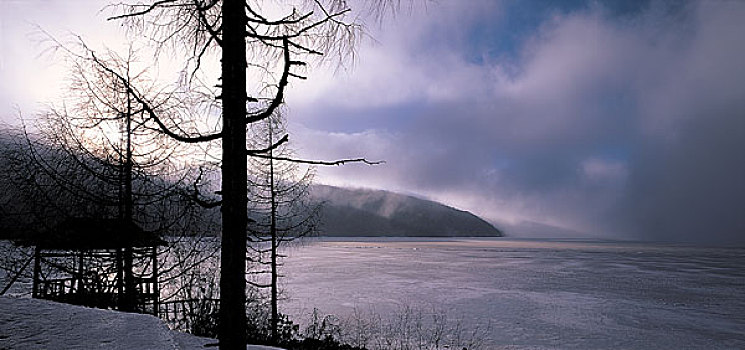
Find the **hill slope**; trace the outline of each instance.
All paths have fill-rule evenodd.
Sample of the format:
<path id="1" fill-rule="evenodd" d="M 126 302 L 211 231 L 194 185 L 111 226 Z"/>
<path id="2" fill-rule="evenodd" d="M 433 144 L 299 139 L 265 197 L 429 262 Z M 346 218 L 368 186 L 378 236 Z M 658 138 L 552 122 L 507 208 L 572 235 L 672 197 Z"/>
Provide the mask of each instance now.
<path id="1" fill-rule="evenodd" d="M 315 201 L 326 203 L 321 211 L 323 224 L 318 234 L 326 236 L 502 236 L 502 232 L 473 214 L 434 202 L 400 194 L 380 190 L 350 189 L 320 185 L 315 185 L 312 190 Z M 0 237 L 9 238 L 17 238 L 27 231 L 28 223 L 24 221 L 25 217 L 13 212 L 31 203 L 25 203 L 30 196 L 8 182 L 11 174 L 4 174 L 11 170 L 0 165 L 0 179 L 0 186 L 4 191 L 0 195 Z M 0 155 L 5 151 L 22 151 L 16 142 L 18 136 L 10 131 L 0 129 Z M 74 203 L 69 202 L 70 196 L 59 197 L 59 203 L 53 203 L 56 208 L 71 207 Z M 167 180 L 152 175 L 150 184 L 160 181 L 167 184 Z M 30 207 L 25 209 L 41 211 L 43 208 Z M 89 213 L 79 212 L 74 215 L 84 216 Z M 202 215 L 210 215 L 207 211 Z M 210 226 L 214 231 L 216 226 Z M 150 210 L 144 207 L 143 211 Z"/>
<path id="2" fill-rule="evenodd" d="M 469 212 L 460 210 L 435 202 L 414 197 L 381 190 L 352 189 L 321 185 L 314 185 L 312 191 L 313 199 L 324 203 L 321 213 L 322 219 L 319 235 L 324 236 L 438 236 L 442 237 L 473 236 L 488 236 L 497 237 L 502 236 L 502 232 L 487 222 Z"/>

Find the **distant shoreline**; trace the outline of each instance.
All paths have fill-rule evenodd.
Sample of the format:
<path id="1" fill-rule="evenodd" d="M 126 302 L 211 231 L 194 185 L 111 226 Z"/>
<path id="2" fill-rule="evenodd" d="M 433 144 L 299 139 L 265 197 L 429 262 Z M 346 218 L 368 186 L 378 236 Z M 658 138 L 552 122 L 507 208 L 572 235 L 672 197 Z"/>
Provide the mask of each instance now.
<path id="1" fill-rule="evenodd" d="M 304 238 L 307 243 L 379 243 L 383 245 L 398 243 L 408 243 L 412 245 L 420 244 L 425 245 L 429 243 L 446 243 L 461 247 L 488 248 L 526 248 L 549 249 L 622 249 L 637 250 L 660 249 L 745 249 L 745 246 L 727 246 L 705 245 L 683 242 L 671 242 L 603 239 L 587 238 L 538 238 L 506 236 L 497 237 L 493 236 L 316 236 Z"/>

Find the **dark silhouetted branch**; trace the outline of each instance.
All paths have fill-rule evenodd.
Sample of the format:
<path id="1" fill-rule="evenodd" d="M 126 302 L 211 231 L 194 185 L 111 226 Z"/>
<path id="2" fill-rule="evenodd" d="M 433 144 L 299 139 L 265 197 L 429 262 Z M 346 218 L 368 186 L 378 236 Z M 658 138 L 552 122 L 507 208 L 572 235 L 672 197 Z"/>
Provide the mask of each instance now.
<path id="1" fill-rule="evenodd" d="M 291 162 L 295 163 L 315 165 L 334 166 L 343 165 L 349 163 L 363 163 L 369 165 L 375 165 L 384 164 L 386 161 L 370 161 L 364 158 L 344 159 L 330 161 L 308 160 L 277 156 L 271 156 L 260 154 L 255 154 L 250 156 L 264 159 L 268 159 Z"/>
<path id="2" fill-rule="evenodd" d="M 134 17 L 144 15 L 158 8 L 168 4 L 176 3 L 179 0 L 161 0 L 155 2 L 148 6 L 145 10 L 114 16 L 107 18 L 107 20 L 113 20 L 122 19 L 130 17 Z M 182 5 L 173 5 L 176 6 L 184 6 Z"/>
<path id="3" fill-rule="evenodd" d="M 268 153 L 272 151 L 281 145 L 289 141 L 289 137 L 290 136 L 286 135 L 281 138 L 281 139 L 270 146 L 266 148 L 262 149 L 258 149 L 248 150 L 246 151 L 247 155 L 252 156 Z"/>
<path id="4" fill-rule="evenodd" d="M 218 1 L 213 1 L 206 6 L 200 6 L 198 2 L 195 0 L 194 5 L 195 3 L 196 11 L 200 21 L 210 35 L 211 39 L 215 40 L 216 43 L 220 46 L 222 46 L 222 41 L 219 35 L 221 28 L 215 28 L 214 25 L 217 24 L 217 19 L 214 24 L 210 24 L 205 14 L 205 12 L 215 5 Z M 208 43 L 204 46 L 209 46 L 209 41 Z"/>
<path id="5" fill-rule="evenodd" d="M 214 208 L 222 205 L 222 200 L 203 200 L 198 187 L 203 175 L 203 170 L 200 166 L 199 173 L 192 186 L 193 188 L 193 192 L 189 193 L 185 191 L 183 193 L 186 197 L 190 199 L 202 207 L 208 209 Z"/>
<path id="6" fill-rule="evenodd" d="M 188 136 L 180 135 L 170 130 L 161 120 L 148 102 L 143 99 L 132 86 L 129 80 L 113 70 L 100 60 L 96 56 L 94 52 L 86 47 L 86 48 L 91 56 L 91 60 L 97 64 L 101 68 L 114 76 L 123 84 L 127 91 L 141 106 L 143 110 L 158 126 L 161 132 L 178 141 L 188 143 L 198 143 L 216 140 L 222 137 L 222 133 L 220 132 L 206 135 L 192 136 Z"/>
<path id="7" fill-rule="evenodd" d="M 282 74 L 278 84 L 278 89 L 276 94 L 267 108 L 262 112 L 250 115 L 246 119 L 246 123 L 253 123 L 265 119 L 272 115 L 275 111 L 283 102 L 285 88 L 288 83 L 289 71 L 293 61 L 290 58 L 289 41 L 286 37 L 282 39 L 283 56 L 284 66 Z"/>

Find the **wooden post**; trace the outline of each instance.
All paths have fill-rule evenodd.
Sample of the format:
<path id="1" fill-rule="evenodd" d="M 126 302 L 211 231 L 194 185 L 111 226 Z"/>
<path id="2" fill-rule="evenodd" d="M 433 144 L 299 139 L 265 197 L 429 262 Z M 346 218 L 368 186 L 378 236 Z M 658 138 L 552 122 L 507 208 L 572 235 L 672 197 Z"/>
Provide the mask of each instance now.
<path id="1" fill-rule="evenodd" d="M 158 264 L 157 249 L 157 245 L 152 246 L 152 270 L 153 292 L 154 296 L 153 305 L 153 312 L 156 317 L 160 316 L 159 315 L 159 300 L 160 296 L 158 278 Z"/>
<path id="2" fill-rule="evenodd" d="M 76 288 L 77 295 L 81 295 L 86 292 L 84 284 L 85 271 L 84 266 L 84 250 L 81 249 L 79 252 L 78 261 L 78 269 L 76 278 L 77 282 L 76 283 L 77 285 L 72 287 Z"/>
<path id="3" fill-rule="evenodd" d="M 38 298 L 39 294 L 39 287 L 41 267 L 40 268 L 41 256 L 41 249 L 37 244 L 34 251 L 34 268 L 33 275 L 32 294 L 32 298 Z"/>
<path id="4" fill-rule="evenodd" d="M 121 248 L 117 248 L 116 253 L 116 276 L 117 298 L 117 309 L 122 310 L 124 302 L 124 297 L 123 264 L 123 257 Z"/>

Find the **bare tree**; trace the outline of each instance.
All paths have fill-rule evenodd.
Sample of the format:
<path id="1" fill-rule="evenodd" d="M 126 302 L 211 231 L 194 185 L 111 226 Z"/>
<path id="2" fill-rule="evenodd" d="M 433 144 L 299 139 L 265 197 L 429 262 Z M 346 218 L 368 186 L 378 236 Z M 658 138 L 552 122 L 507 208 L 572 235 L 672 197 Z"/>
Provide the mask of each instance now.
<path id="1" fill-rule="evenodd" d="M 69 96 L 62 108 L 50 106 L 47 111 L 37 117 L 35 125 L 23 128 L 6 143 L 14 146 L 5 147 L 1 155 L 5 169 L 15 174 L 2 182 L 12 193 L 21 194 L 13 205 L 15 216 L 24 220 L 26 225 L 50 229 L 66 218 L 85 216 L 103 218 L 115 218 L 136 224 L 160 235 L 197 234 L 204 213 L 184 196 L 186 182 L 192 183 L 191 171 L 182 165 L 187 148 L 167 136 L 147 128 L 142 110 L 133 101 L 132 95 L 119 77 L 124 75 L 128 81 L 147 88 L 144 93 L 161 106 L 169 105 L 174 95 L 158 90 L 148 78 L 146 68 L 136 69 L 136 53 L 131 48 L 123 58 L 110 50 L 97 57 L 79 40 L 75 51 L 52 40 L 52 48 L 63 52 L 62 58 L 71 65 Z M 116 277 L 120 310 L 135 311 L 137 291 L 132 247 L 125 247 L 117 252 L 117 264 L 124 275 Z M 162 276 L 166 276 L 181 263 L 167 257 Z M 164 247 L 160 253 L 170 253 L 171 247 Z"/>
<path id="2" fill-rule="evenodd" d="M 278 285 L 280 258 L 279 248 L 287 243 L 312 234 L 316 229 L 320 204 L 309 202 L 309 191 L 315 169 L 311 166 L 302 166 L 296 162 L 284 161 L 275 159 L 293 157 L 292 150 L 284 144 L 270 151 L 265 158 L 252 157 L 248 160 L 250 164 L 249 183 L 249 205 L 252 221 L 249 225 L 249 230 L 252 234 L 250 247 L 253 254 L 249 254 L 248 259 L 255 267 L 249 270 L 248 283 L 257 288 L 269 288 L 271 310 L 270 329 L 272 338 L 276 343 L 279 318 L 278 305 Z M 277 112 L 273 116 L 250 126 L 251 142 L 258 143 L 255 147 L 274 144 L 278 135 L 283 135 L 285 131 L 283 114 Z M 263 274 L 269 275 L 269 283 L 257 282 Z"/>
<path id="3" fill-rule="evenodd" d="M 221 199 L 211 204 L 220 204 L 222 211 L 222 247 L 221 254 L 219 336 L 221 349 L 237 349 L 245 347 L 245 287 L 247 222 L 246 173 L 248 155 L 262 155 L 272 158 L 269 152 L 289 140 L 283 136 L 273 144 L 261 149 L 247 149 L 246 130 L 248 125 L 271 117 L 284 100 L 285 90 L 291 78 L 304 79 L 301 69 L 306 66 L 307 59 L 330 52 L 345 58 L 354 53 L 349 49 L 360 33 L 360 27 L 350 21 L 350 10 L 344 0 L 323 2 L 319 0 L 291 2 L 277 9 L 281 15 L 272 18 L 260 2 L 239 0 L 161 0 L 143 4 L 124 4 L 117 7 L 122 11 L 111 19 L 125 20 L 131 30 L 148 36 L 160 47 L 170 47 L 186 53 L 185 66 L 191 73 L 187 83 L 211 79 L 219 90 L 213 97 L 221 103 L 221 126 L 213 129 L 184 128 L 181 113 L 161 113 L 153 102 L 148 100 L 133 83 L 124 76 L 120 78 L 145 114 L 148 121 L 164 134 L 184 143 L 221 142 Z M 219 77 L 203 78 L 201 69 L 205 60 L 219 58 L 221 69 Z M 247 80 L 248 66 L 257 75 L 256 95 L 249 96 Z"/>

